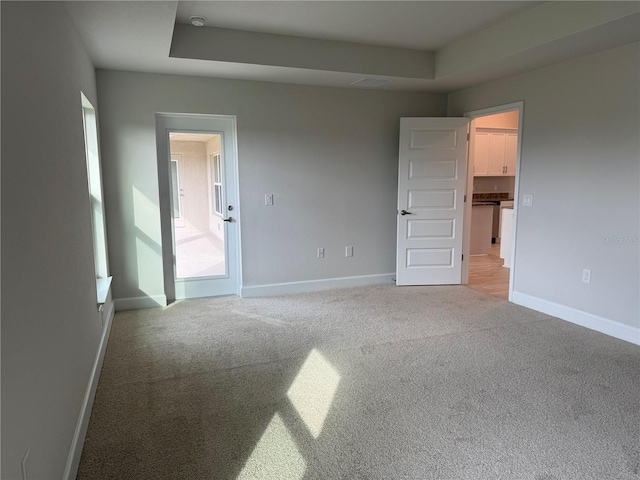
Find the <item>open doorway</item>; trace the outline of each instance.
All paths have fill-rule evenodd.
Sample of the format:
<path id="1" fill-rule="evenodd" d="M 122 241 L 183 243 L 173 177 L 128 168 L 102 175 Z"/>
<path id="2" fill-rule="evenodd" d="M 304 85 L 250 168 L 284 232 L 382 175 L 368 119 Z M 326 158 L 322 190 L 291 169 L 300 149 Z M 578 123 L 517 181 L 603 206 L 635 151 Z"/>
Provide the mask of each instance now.
<path id="1" fill-rule="evenodd" d="M 516 193 L 521 134 L 522 104 L 514 104 L 465 114 L 471 118 L 470 127 L 469 162 L 467 192 L 471 193 L 467 206 L 467 222 L 466 226 L 469 258 L 467 283 L 469 287 L 508 300 L 512 290 L 513 268 L 514 212 L 517 197 Z"/>

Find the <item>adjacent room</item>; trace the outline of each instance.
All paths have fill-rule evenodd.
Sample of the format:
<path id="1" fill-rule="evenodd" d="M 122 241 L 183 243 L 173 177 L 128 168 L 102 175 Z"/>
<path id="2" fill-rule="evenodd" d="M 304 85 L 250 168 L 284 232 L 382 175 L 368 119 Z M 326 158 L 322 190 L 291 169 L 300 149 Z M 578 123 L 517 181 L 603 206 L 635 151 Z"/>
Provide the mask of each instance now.
<path id="1" fill-rule="evenodd" d="M 511 246 L 513 234 L 513 219 L 519 132 L 519 110 L 510 111 L 477 117 L 470 127 L 470 135 L 469 176 L 472 182 L 472 202 L 470 235 L 469 286 L 504 299 L 508 301 L 511 263 Z"/>
<path id="2" fill-rule="evenodd" d="M 640 2 L 446 1 L 316 2 L 291 1 L 1 1 L 2 186 L 1 471 L 2 479 L 370 479 L 637 479 L 640 471 L 640 38 Z"/>
<path id="3" fill-rule="evenodd" d="M 175 251 L 176 278 L 203 277 L 225 275 L 226 271 L 222 181 L 221 136 L 217 134 L 201 134 L 172 132 L 170 136 L 171 186 L 173 213 L 173 240 Z"/>

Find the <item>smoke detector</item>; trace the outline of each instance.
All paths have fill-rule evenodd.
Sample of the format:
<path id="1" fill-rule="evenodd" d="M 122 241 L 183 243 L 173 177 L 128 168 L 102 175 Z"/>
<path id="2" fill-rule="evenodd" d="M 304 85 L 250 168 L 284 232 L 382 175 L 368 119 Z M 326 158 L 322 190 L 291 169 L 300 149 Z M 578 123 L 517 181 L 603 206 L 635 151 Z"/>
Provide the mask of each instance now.
<path id="1" fill-rule="evenodd" d="M 206 18 L 203 16 L 191 16 L 190 19 L 192 25 L 197 27 L 201 27 L 205 25 Z"/>

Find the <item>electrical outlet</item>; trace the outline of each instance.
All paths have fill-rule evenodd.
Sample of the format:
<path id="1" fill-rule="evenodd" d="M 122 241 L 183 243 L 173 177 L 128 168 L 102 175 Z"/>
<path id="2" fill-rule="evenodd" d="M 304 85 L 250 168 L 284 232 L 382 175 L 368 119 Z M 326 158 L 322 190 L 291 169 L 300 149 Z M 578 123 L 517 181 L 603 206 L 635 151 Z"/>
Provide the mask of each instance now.
<path id="1" fill-rule="evenodd" d="M 27 449 L 21 461 L 22 480 L 30 480 L 31 478 L 31 474 L 30 470 L 29 459 L 30 449 Z"/>
<path id="2" fill-rule="evenodd" d="M 591 270 L 587 269 L 583 269 L 582 278 L 582 282 L 589 284 L 590 284 L 591 278 Z"/>
<path id="3" fill-rule="evenodd" d="M 345 250 L 345 256 L 348 257 L 353 257 L 353 246 L 347 246 Z"/>
<path id="4" fill-rule="evenodd" d="M 273 204 L 273 194 L 265 194 L 265 206 L 272 206 Z"/>
<path id="5" fill-rule="evenodd" d="M 324 258 L 324 248 L 318 248 L 317 253 L 317 257 L 320 258 Z"/>
<path id="6" fill-rule="evenodd" d="M 523 195 L 523 197 L 522 206 L 527 207 L 531 207 L 533 202 L 533 195 Z"/>

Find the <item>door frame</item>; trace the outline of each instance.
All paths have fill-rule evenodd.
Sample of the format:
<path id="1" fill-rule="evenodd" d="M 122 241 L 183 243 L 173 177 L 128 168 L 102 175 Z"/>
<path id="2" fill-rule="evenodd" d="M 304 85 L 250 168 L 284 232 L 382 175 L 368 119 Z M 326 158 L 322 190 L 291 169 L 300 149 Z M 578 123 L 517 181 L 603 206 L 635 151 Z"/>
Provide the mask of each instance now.
<path id="1" fill-rule="evenodd" d="M 227 274 L 231 276 L 233 264 L 236 281 L 231 293 L 224 293 L 224 295 L 232 294 L 239 295 L 242 283 L 242 268 L 240 202 L 237 138 L 237 124 L 235 115 L 216 115 L 173 113 L 156 113 L 156 137 L 160 216 L 164 289 L 168 302 L 176 301 L 175 274 L 174 270 L 175 258 L 175 249 L 173 233 L 173 215 L 171 201 L 171 179 L 170 175 L 171 155 L 169 144 L 169 131 L 176 131 L 194 133 L 211 133 L 216 130 L 208 127 L 207 122 L 223 120 L 228 121 L 232 128 L 232 133 L 229 138 L 224 139 L 231 153 L 230 158 L 225 158 L 225 162 L 229 162 L 226 175 L 230 174 L 233 188 L 226 188 L 234 192 L 229 197 L 229 191 L 225 192 L 226 203 L 235 206 L 232 214 L 236 228 L 235 241 L 228 242 L 230 235 L 226 236 L 225 245 L 228 253 L 227 258 Z M 199 123 L 198 128 L 162 128 L 162 122 L 167 121 L 195 121 Z"/>
<path id="2" fill-rule="evenodd" d="M 514 213 L 512 239 L 512 264 L 509 277 L 509 301 L 512 301 L 514 281 L 517 262 L 517 250 L 516 246 L 517 236 L 520 172 L 524 109 L 524 101 L 510 103 L 466 112 L 462 116 L 471 118 L 467 170 L 467 201 L 465 205 L 465 213 L 463 241 L 463 254 L 468 260 L 470 249 L 470 237 L 472 208 L 473 182 L 473 172 L 475 140 L 475 118 L 513 111 L 519 111 L 518 128 L 518 142 L 517 147 L 514 192 Z M 463 262 L 462 283 L 467 285 L 469 281 L 469 261 Z"/>

